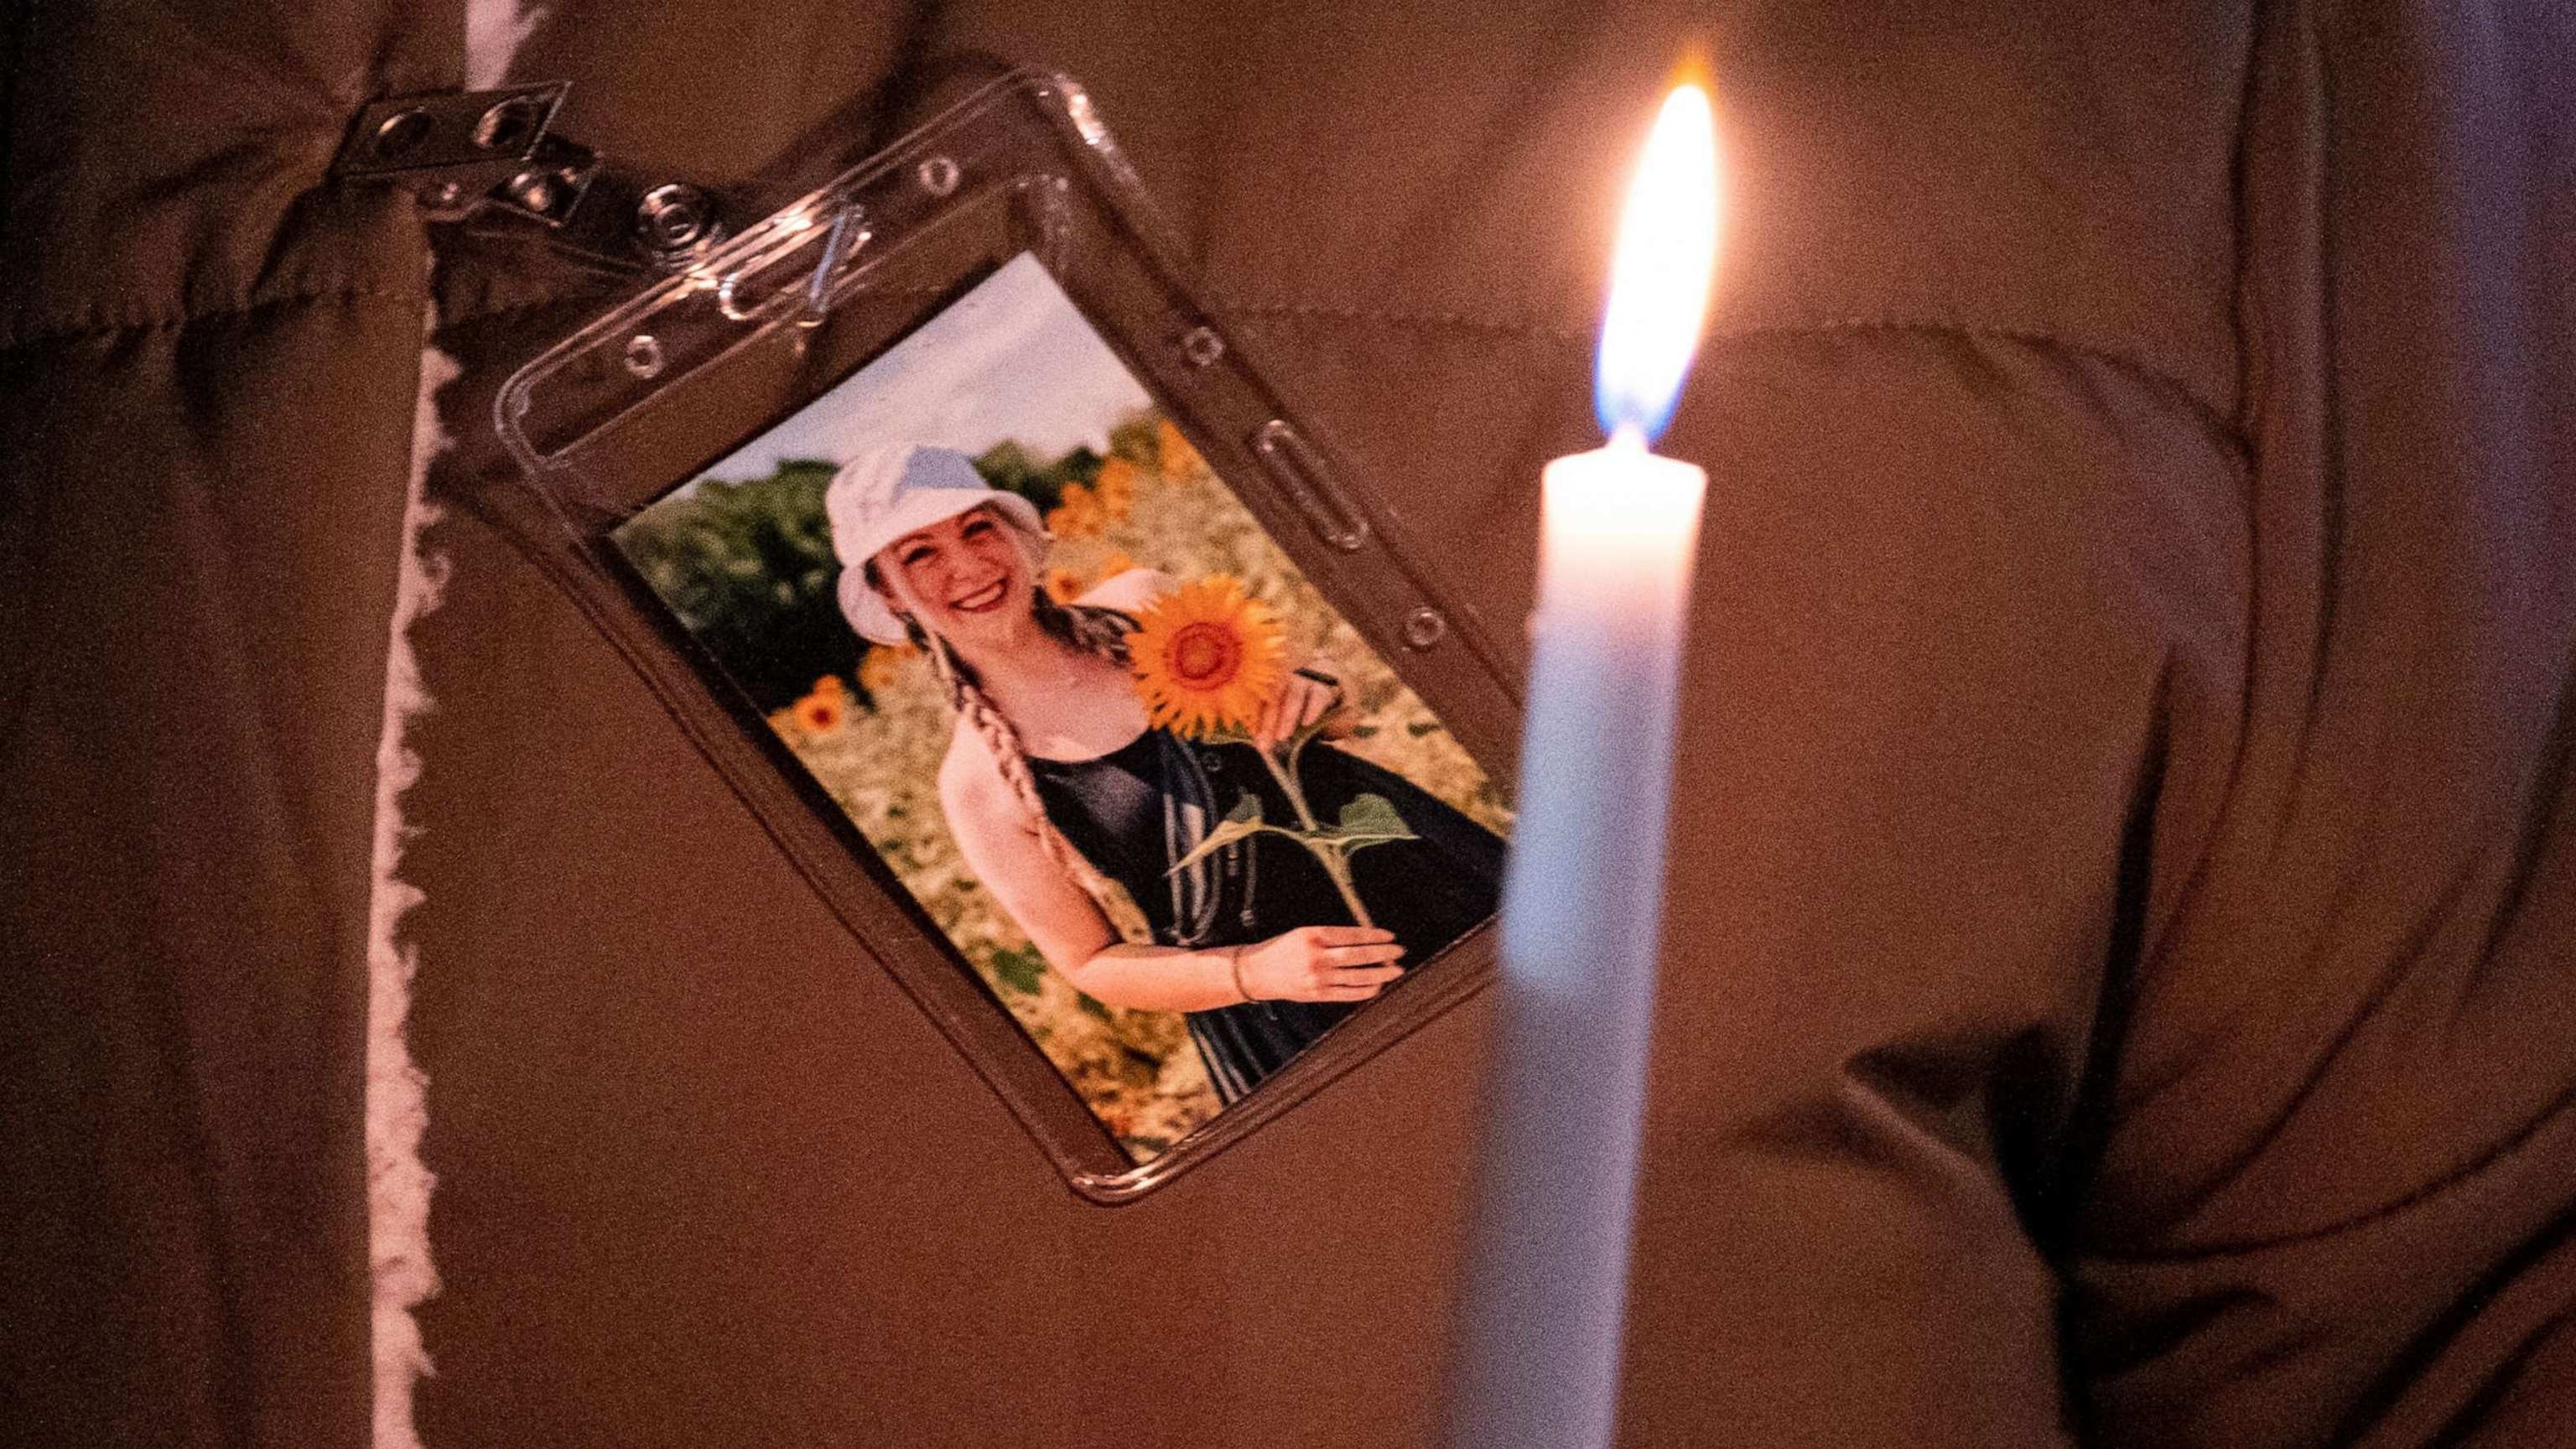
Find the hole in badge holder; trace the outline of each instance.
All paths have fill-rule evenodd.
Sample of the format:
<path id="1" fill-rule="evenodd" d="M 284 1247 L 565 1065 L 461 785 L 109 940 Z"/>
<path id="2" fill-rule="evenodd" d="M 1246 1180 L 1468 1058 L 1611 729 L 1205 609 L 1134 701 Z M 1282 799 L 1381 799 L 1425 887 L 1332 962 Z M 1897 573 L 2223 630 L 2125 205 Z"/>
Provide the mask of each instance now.
<path id="1" fill-rule="evenodd" d="M 1193 329 L 1184 335 L 1179 344 L 1182 355 L 1192 366 L 1204 368 L 1212 365 L 1223 357 L 1226 349 L 1223 340 L 1212 328 L 1202 326 Z"/>
<path id="2" fill-rule="evenodd" d="M 1448 626 L 1444 614 L 1433 608 L 1424 606 L 1411 609 L 1402 620 L 1401 636 L 1406 647 L 1417 652 L 1426 651 L 1436 646 L 1446 635 Z"/>
<path id="3" fill-rule="evenodd" d="M 945 198 L 957 190 L 961 177 L 960 168 L 952 158 L 944 155 L 934 155 L 922 161 L 916 169 L 916 178 L 923 190 L 934 197 Z"/>
<path id="4" fill-rule="evenodd" d="M 715 300 L 718 311 L 726 320 L 739 323 L 753 320 L 753 312 L 741 304 L 739 289 L 745 273 L 739 270 L 727 273 L 718 280 L 715 289 Z"/>
<path id="5" fill-rule="evenodd" d="M 639 333 L 628 341 L 623 350 L 623 362 L 628 372 L 641 379 L 651 379 L 661 374 L 666 361 L 663 349 L 658 339 L 652 335 Z"/>

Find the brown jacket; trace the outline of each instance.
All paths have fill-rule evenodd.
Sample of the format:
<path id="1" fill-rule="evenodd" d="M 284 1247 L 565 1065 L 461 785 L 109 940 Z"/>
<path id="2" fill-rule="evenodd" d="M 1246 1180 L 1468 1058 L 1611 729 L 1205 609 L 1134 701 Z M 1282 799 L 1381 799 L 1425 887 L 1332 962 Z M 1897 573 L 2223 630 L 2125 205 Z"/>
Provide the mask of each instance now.
<path id="1" fill-rule="evenodd" d="M 1666 449 L 1710 467 L 1621 1430 L 1647 1445 L 2501 1446 L 2565 1441 L 2576 1390 L 2576 850 L 2566 813 L 2576 572 L 2576 30 L 2555 0 L 2452 14 L 2391 0 L 2261 6 L 1045 6 L 663 8 L 569 1 L 543 15 L 511 74 L 575 82 L 566 129 L 623 161 L 716 180 L 767 168 L 832 116 L 855 151 L 890 133 L 940 61 L 973 50 L 1080 76 L 1195 249 L 1229 320 L 1384 488 L 1445 585 L 1503 639 L 1526 610 L 1538 464 L 1588 442 L 1587 360 L 1614 185 L 1671 57 L 1697 39 L 1717 58 L 1736 202 L 1714 334 Z M 0 303 L 0 1439 L 31 1445 L 344 1445 L 369 1433 L 363 1062 L 371 820 L 429 241 L 407 201 L 323 183 L 345 121 L 367 97 L 461 83 L 462 16 L 416 0 L 291 13 L 227 4 L 13 12 Z M 471 399 L 596 297 L 506 243 L 447 235 L 433 300 L 467 377 L 449 395 L 443 604 L 411 632 L 436 711 L 412 731 L 413 1052 L 429 1075 L 436 1264 L 420 1422 L 428 1444 L 1416 1444 L 1431 1440 L 1464 1202 L 1483 1011 L 1453 1012 L 1173 1188 L 1114 1212 L 1077 1203 L 992 1097 L 824 909 L 614 652 L 472 503 L 494 464 Z"/>

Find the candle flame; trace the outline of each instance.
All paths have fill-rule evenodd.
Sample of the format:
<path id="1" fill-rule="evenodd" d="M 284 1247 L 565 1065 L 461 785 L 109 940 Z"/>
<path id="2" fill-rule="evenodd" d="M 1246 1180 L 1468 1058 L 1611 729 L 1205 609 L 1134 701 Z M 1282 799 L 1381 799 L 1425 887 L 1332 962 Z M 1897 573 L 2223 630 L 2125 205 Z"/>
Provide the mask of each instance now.
<path id="1" fill-rule="evenodd" d="M 1718 229 L 1717 158 L 1713 110 L 1707 93 L 1696 85 L 1676 86 L 1664 102 L 1631 185 L 1616 243 L 1611 285 L 1596 362 L 1596 411 L 1605 430 L 1613 435 L 1632 432 L 1651 442 L 1669 421 L 1706 319 Z"/>

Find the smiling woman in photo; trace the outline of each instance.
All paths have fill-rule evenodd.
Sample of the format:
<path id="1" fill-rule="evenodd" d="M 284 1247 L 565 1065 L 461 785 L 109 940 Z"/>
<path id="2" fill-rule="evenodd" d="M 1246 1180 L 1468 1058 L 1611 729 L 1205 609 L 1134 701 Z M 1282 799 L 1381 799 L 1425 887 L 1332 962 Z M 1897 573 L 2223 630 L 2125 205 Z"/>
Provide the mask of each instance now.
<path id="1" fill-rule="evenodd" d="M 904 446 L 867 453 L 840 467 L 826 494 L 843 613 L 858 634 L 880 644 L 910 643 L 928 655 L 957 718 L 939 777 L 939 801 L 968 864 L 1059 974 L 1106 1005 L 1180 1012 L 1222 1098 L 1236 1100 L 1357 1006 L 1492 914 L 1499 889 L 1502 841 L 1410 781 L 1319 740 L 1294 753 L 1294 775 L 1279 774 L 1263 756 L 1321 723 L 1339 704 L 1338 682 L 1326 671 L 1273 661 L 1247 740 L 1196 743 L 1150 718 L 1129 649 L 1141 616 L 1172 592 L 1172 580 L 1147 568 L 1127 569 L 1063 604 L 1041 587 L 1049 541 L 1035 507 L 1018 494 L 992 488 L 961 452 Z M 1275 832 L 1209 841 L 1248 797 L 1269 821 L 1313 813 L 1328 819 L 1371 794 L 1393 806 L 1407 835 L 1350 855 L 1341 880 L 1304 846 Z M 1123 940 L 1112 919 L 1113 885 L 1142 912 L 1152 940 Z M 1363 897 L 1375 924 L 1353 921 Z"/>

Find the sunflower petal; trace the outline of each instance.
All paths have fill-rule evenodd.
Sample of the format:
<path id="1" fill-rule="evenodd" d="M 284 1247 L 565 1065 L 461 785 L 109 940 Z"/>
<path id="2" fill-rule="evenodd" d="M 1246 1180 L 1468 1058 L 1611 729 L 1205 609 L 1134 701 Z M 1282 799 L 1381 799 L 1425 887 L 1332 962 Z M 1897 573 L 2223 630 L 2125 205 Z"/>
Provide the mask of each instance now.
<path id="1" fill-rule="evenodd" d="M 1249 731 L 1285 684 L 1285 631 L 1266 607 L 1248 596 L 1236 578 L 1212 574 L 1179 586 L 1141 609 L 1128 645 L 1138 691 L 1152 725 L 1195 739 L 1226 731 Z"/>

